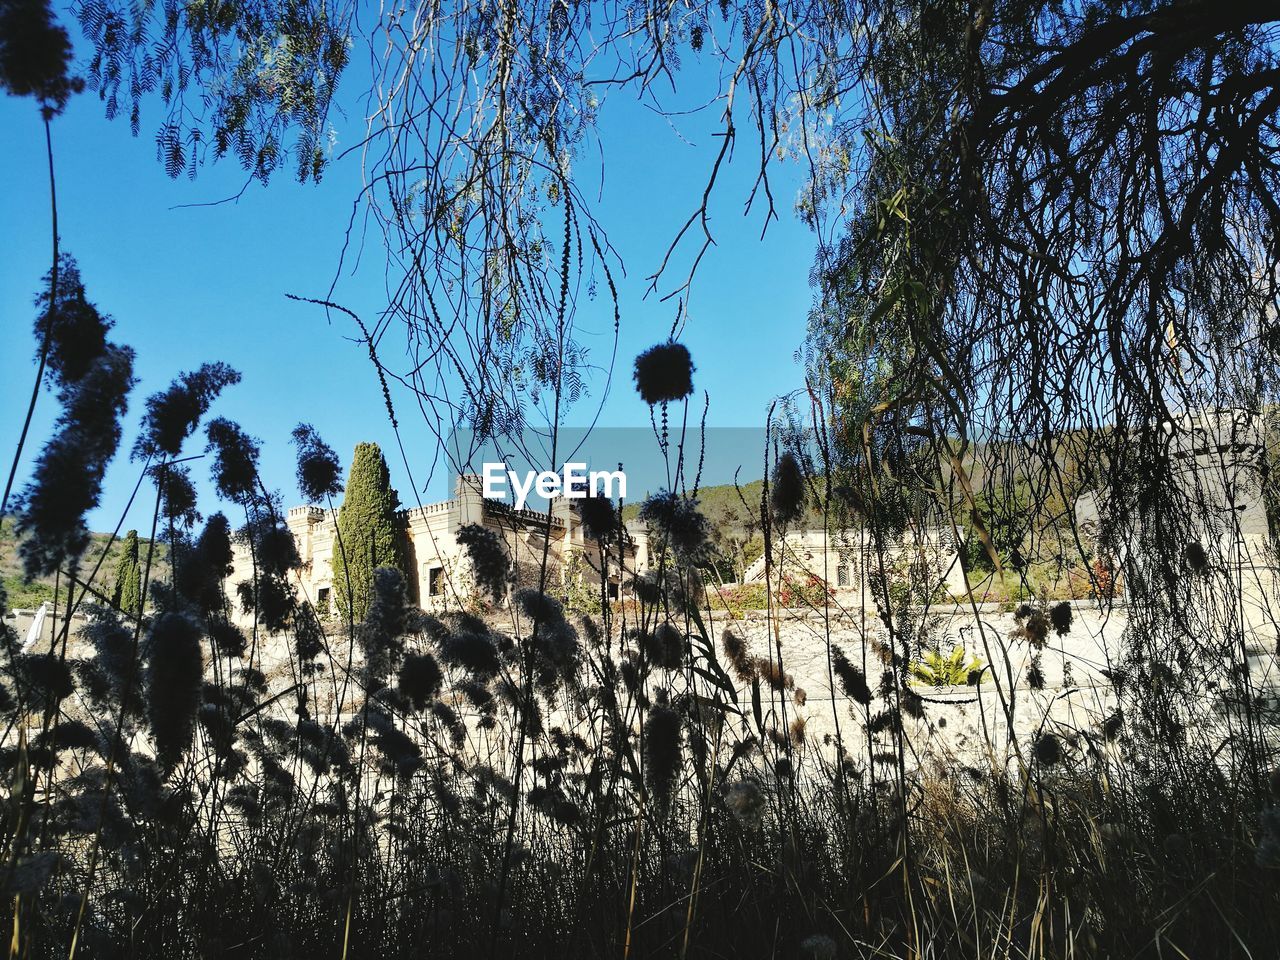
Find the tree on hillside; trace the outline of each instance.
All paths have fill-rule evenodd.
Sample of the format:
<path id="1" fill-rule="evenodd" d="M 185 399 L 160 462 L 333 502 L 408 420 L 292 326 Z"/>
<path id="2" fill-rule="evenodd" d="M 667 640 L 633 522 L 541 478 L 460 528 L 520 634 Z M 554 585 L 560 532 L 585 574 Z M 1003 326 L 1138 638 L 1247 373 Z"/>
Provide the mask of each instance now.
<path id="1" fill-rule="evenodd" d="M 112 604 L 119 610 L 131 616 L 140 616 L 142 603 L 141 570 L 139 559 L 139 538 L 136 530 L 129 530 L 126 536 L 121 553 L 116 563 Z"/>
<path id="2" fill-rule="evenodd" d="M 360 622 L 367 613 L 373 590 L 373 571 L 380 567 L 393 567 L 407 574 L 402 530 L 397 515 L 399 501 L 396 492 L 391 488 L 388 468 L 378 445 L 373 443 L 361 443 L 356 446 L 345 494 L 338 516 L 339 543 L 335 545 L 333 564 L 334 592 L 342 614 Z"/>

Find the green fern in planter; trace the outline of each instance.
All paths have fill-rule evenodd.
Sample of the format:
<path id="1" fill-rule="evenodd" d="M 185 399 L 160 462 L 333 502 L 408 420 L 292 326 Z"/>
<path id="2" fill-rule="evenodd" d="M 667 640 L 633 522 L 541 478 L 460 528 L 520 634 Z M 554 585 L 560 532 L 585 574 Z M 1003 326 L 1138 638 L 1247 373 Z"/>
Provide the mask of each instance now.
<path id="1" fill-rule="evenodd" d="M 933 687 L 975 685 L 980 682 L 985 664 L 976 656 L 966 664 L 966 652 L 963 646 L 957 644 L 946 656 L 939 651 L 929 650 L 924 651 L 922 660 L 913 662 L 909 667 L 912 677 L 921 684 Z"/>

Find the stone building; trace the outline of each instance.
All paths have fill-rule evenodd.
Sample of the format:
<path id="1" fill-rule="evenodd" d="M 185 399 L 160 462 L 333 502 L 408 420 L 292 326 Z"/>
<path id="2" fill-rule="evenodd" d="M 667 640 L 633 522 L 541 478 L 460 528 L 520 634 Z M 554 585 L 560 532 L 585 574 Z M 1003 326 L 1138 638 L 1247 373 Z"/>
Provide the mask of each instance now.
<path id="1" fill-rule="evenodd" d="M 466 554 L 456 538 L 461 527 L 476 523 L 500 535 L 514 564 L 517 587 L 537 584 L 545 551 L 550 592 L 565 597 L 575 590 L 586 590 L 598 596 L 602 569 L 608 598 L 617 600 L 627 594 L 627 583 L 647 566 L 647 539 L 643 529 L 631 524 L 625 529 L 621 551 L 615 542 L 603 559 L 597 542 L 587 537 L 571 501 L 559 498 L 551 502 L 550 513 L 515 509 L 504 502 L 483 497 L 479 476 L 458 476 L 454 498 L 400 511 L 405 536 L 410 600 L 428 612 L 465 608 L 476 599 L 477 592 Z M 338 549 L 337 512 L 309 505 L 290 508 L 286 522 L 295 539 L 302 565 L 297 574 L 300 594 L 323 612 L 335 612 L 338 586 L 334 581 L 333 560 Z M 231 583 L 249 579 L 252 565 L 246 552 L 237 548 Z"/>
<path id="2" fill-rule="evenodd" d="M 1086 544 L 1107 538 L 1107 528 L 1116 524 L 1115 514 L 1125 515 L 1130 521 L 1114 548 L 1120 554 L 1135 545 L 1142 554 L 1142 538 L 1166 536 L 1173 531 L 1200 544 L 1207 553 L 1235 559 L 1265 555 L 1272 533 L 1263 491 L 1266 467 L 1266 424 L 1260 415 L 1235 408 L 1178 415 L 1161 425 L 1154 447 L 1164 469 L 1161 473 L 1126 465 L 1117 472 L 1110 489 L 1083 492 L 1075 506 L 1075 520 Z M 1166 477 L 1170 487 L 1155 487 L 1152 475 Z"/>
<path id="3" fill-rule="evenodd" d="M 813 576 L 825 581 L 842 599 L 843 604 L 875 606 L 870 587 L 880 570 L 881 560 L 869 533 L 853 529 L 832 530 L 810 529 L 791 531 L 774 540 L 774 561 L 790 576 Z M 965 593 L 964 577 L 954 539 L 946 528 L 930 527 L 918 531 L 908 530 L 901 541 L 888 546 L 884 560 L 886 573 L 890 579 L 909 570 L 916 579 L 923 575 L 934 587 L 942 588 L 952 595 Z M 765 574 L 765 558 L 761 556 L 745 570 L 744 583 L 761 582 Z"/>

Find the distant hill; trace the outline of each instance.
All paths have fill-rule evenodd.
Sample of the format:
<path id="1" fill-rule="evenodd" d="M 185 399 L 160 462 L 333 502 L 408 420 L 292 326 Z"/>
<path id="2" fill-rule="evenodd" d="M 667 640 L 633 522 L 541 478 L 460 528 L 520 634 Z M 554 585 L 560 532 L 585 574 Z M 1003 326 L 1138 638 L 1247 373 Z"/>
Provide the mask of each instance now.
<path id="1" fill-rule="evenodd" d="M 755 480 L 736 487 L 732 484 L 705 487 L 699 490 L 697 497 L 700 512 L 718 526 L 732 526 L 741 529 L 747 527 L 751 516 L 758 513 L 763 481 Z M 623 520 L 634 520 L 639 514 L 640 502 L 626 504 L 623 511 Z M 751 507 L 749 512 L 743 504 L 743 499 Z"/>
<path id="2" fill-rule="evenodd" d="M 764 552 L 763 537 L 759 527 L 760 504 L 764 485 L 762 480 L 757 479 L 737 486 L 729 484 L 711 486 L 700 489 L 697 495 L 698 510 L 709 521 L 712 545 L 717 558 L 713 562 L 724 582 L 734 582 L 740 579 L 749 565 Z M 806 517 L 798 526 L 808 528 L 823 527 L 822 511 L 810 503 Z M 641 503 L 631 503 L 624 506 L 623 517 L 625 521 L 637 519 Z"/>
<path id="3" fill-rule="evenodd" d="M 25 582 L 14 527 L 14 517 L 8 516 L 0 519 L 0 582 L 6 595 L 5 612 L 11 609 L 33 609 L 54 597 L 55 577 L 38 578 L 30 583 Z M 114 589 L 114 574 L 117 560 L 122 549 L 123 536 L 107 548 L 112 536 L 104 533 L 92 533 L 90 546 L 77 574 L 82 580 L 87 579 L 105 548 L 108 552 L 96 578 L 90 582 L 90 587 L 109 597 Z M 157 551 L 157 564 L 155 574 L 165 575 L 164 550 L 162 545 Z M 140 549 L 145 552 L 148 541 L 140 540 Z M 59 585 L 59 590 L 65 590 L 66 583 L 62 581 Z"/>
<path id="4" fill-rule="evenodd" d="M 763 487 L 763 480 L 758 479 L 738 485 L 726 484 L 701 488 L 697 493 L 698 509 L 719 533 L 741 536 L 746 531 L 758 531 L 758 518 Z M 623 516 L 625 521 L 637 519 L 640 508 L 640 502 L 624 505 Z M 821 511 L 811 505 L 808 512 L 810 521 L 806 526 L 822 526 Z"/>

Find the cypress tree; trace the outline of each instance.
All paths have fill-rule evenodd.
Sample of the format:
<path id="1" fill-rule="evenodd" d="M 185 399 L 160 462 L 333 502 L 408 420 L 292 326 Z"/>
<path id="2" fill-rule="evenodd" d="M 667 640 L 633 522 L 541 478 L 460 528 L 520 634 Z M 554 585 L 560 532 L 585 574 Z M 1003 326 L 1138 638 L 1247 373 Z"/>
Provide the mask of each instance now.
<path id="1" fill-rule="evenodd" d="M 333 566 L 333 591 L 343 616 L 351 615 L 357 623 L 366 617 L 373 594 L 373 571 L 380 567 L 393 567 L 406 574 L 402 534 L 397 516 L 399 500 L 391 486 L 388 468 L 379 447 L 373 443 L 361 443 L 356 446 L 337 523 L 340 541 L 334 545 Z"/>
<path id="2" fill-rule="evenodd" d="M 131 530 L 127 533 L 115 570 L 115 580 L 112 601 L 115 608 L 131 616 L 141 616 L 141 568 L 139 560 L 139 541 L 137 531 Z"/>

